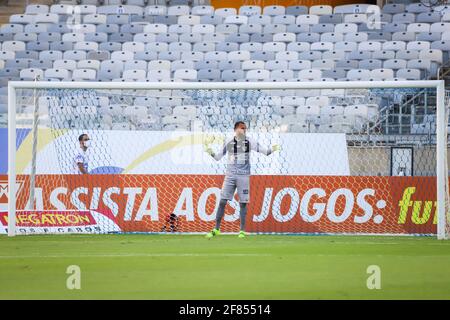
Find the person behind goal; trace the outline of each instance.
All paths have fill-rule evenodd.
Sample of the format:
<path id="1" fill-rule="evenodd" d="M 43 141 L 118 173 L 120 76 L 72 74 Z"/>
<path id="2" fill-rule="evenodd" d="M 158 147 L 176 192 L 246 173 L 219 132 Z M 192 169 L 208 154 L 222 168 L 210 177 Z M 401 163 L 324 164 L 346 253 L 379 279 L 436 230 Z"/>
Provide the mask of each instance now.
<path id="1" fill-rule="evenodd" d="M 243 121 L 237 121 L 234 126 L 234 137 L 224 144 L 221 152 L 215 154 L 207 142 L 204 143 L 204 151 L 218 161 L 228 153 L 228 159 L 226 167 L 226 172 L 221 192 L 221 197 L 216 215 L 216 225 L 214 229 L 206 235 L 208 239 L 220 234 L 220 227 L 227 202 L 232 200 L 236 188 L 239 197 L 240 211 L 240 231 L 238 237 L 245 238 L 245 227 L 247 208 L 249 202 L 250 188 L 250 174 L 251 170 L 250 159 L 250 152 L 255 151 L 267 155 L 280 150 L 280 145 L 274 145 L 269 149 L 261 145 L 256 141 L 246 136 L 247 127 Z"/>
<path id="2" fill-rule="evenodd" d="M 84 133 L 85 134 L 81 134 L 78 138 L 79 143 L 79 147 L 75 155 L 74 160 L 75 166 L 74 171 L 75 169 L 75 174 L 88 174 L 88 155 L 87 151 L 89 146 L 90 146 L 90 139 L 88 135 Z"/>

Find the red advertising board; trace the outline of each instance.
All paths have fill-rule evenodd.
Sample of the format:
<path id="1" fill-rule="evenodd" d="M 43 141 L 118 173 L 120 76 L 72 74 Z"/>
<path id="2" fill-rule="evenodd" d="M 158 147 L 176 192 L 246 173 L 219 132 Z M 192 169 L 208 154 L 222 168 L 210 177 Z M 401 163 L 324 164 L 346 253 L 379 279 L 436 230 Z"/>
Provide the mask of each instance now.
<path id="1" fill-rule="evenodd" d="M 436 177 L 298 176 L 251 176 L 250 201 L 247 219 L 247 232 L 335 233 L 412 234 L 436 234 Z M 42 175 L 36 177 L 36 210 L 59 210 L 96 211 L 110 217 L 123 232 L 159 232 L 171 222 L 170 213 L 176 217 L 176 231 L 187 232 L 205 232 L 213 227 L 223 176 L 211 175 Z M 239 231 L 239 215 L 237 202 L 233 201 L 227 208 L 222 231 Z M 19 187 L 17 203 L 18 209 L 24 209 L 28 200 L 29 188 L 29 176 L 18 176 Z M 0 176 L 0 185 L 4 191 L 8 176 Z M 5 212 L 6 197 L 3 191 L 0 204 Z M 18 226 L 31 222 L 22 216 L 18 221 Z M 5 219 L 0 216 L 0 221 L 5 225 Z"/>

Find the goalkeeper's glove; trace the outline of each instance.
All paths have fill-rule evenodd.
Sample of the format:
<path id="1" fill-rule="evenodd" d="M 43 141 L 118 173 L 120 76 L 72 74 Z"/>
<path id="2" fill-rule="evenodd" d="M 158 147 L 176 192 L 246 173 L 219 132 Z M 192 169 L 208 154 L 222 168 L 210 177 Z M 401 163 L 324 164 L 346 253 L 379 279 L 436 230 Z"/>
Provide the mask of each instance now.
<path id="1" fill-rule="evenodd" d="M 212 149 L 209 143 L 205 141 L 203 143 L 203 147 L 204 151 L 210 155 L 211 156 L 215 155 L 214 154 Z"/>
<path id="2" fill-rule="evenodd" d="M 210 155 L 211 156 L 215 155 L 214 154 L 212 148 L 208 146 L 204 145 L 204 151 Z"/>
<path id="3" fill-rule="evenodd" d="M 281 146 L 277 144 L 276 144 L 272 146 L 272 152 L 279 151 L 281 150 Z"/>

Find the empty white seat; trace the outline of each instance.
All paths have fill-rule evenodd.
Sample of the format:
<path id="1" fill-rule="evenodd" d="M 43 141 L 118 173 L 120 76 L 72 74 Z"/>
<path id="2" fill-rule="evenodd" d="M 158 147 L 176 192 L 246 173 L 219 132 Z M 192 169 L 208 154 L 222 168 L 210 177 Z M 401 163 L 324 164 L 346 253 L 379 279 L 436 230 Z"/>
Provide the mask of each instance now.
<path id="1" fill-rule="evenodd" d="M 253 15 L 249 17 L 248 23 L 251 24 L 255 24 L 263 26 L 270 24 L 271 24 L 271 17 L 267 15 Z"/>
<path id="2" fill-rule="evenodd" d="M 170 70 L 149 70 L 146 78 L 152 81 L 169 81 L 170 79 L 171 73 L 170 75 Z"/>
<path id="3" fill-rule="evenodd" d="M 157 52 L 164 52 L 168 51 L 169 45 L 168 43 L 158 42 L 150 42 L 145 45 L 145 49 L 146 51 Z"/>
<path id="4" fill-rule="evenodd" d="M 199 24 L 200 24 L 200 16 L 194 15 L 182 15 L 178 17 L 178 24 L 182 25 L 186 25 L 193 26 Z"/>
<path id="5" fill-rule="evenodd" d="M 142 81 L 146 79 L 146 71 L 144 70 L 137 69 L 133 70 L 125 70 L 123 73 L 122 78 L 126 80 L 137 81 Z"/>
<path id="6" fill-rule="evenodd" d="M 191 26 L 189 25 L 177 24 L 173 24 L 168 27 L 168 34 L 176 34 L 191 33 Z"/>
<path id="7" fill-rule="evenodd" d="M 366 14 L 362 13 L 355 13 L 353 14 L 348 14 L 344 15 L 344 23 L 367 23 L 368 21 L 368 17 Z"/>
<path id="8" fill-rule="evenodd" d="M 408 50 L 415 50 L 419 51 L 424 50 L 429 50 L 430 48 L 430 42 L 426 41 L 410 41 L 412 42 L 408 42 L 406 48 Z"/>
<path id="9" fill-rule="evenodd" d="M 287 50 L 290 51 L 298 51 L 296 52 L 305 51 L 309 51 L 310 49 L 310 43 L 306 42 L 292 42 L 287 45 Z"/>
<path id="10" fill-rule="evenodd" d="M 215 10 L 215 15 L 226 18 L 225 17 L 233 15 L 237 15 L 237 10 L 234 8 L 219 8 Z"/>
<path id="11" fill-rule="evenodd" d="M 239 12 L 237 12 L 241 15 L 249 16 L 256 15 L 260 15 L 262 11 L 261 7 L 256 5 L 244 5 L 239 8 Z"/>
<path id="12" fill-rule="evenodd" d="M 84 81 L 95 80 L 96 78 L 96 70 L 90 69 L 75 69 L 77 70 L 73 70 L 72 76 L 73 80 L 78 81 Z"/>
<path id="13" fill-rule="evenodd" d="M 286 13 L 286 10 L 284 6 L 278 5 L 268 5 L 270 6 L 265 6 L 263 9 L 263 15 L 271 16 L 282 15 Z"/>
<path id="14" fill-rule="evenodd" d="M 197 70 L 193 69 L 179 69 L 174 72 L 174 79 L 187 80 L 196 80 L 197 78 Z"/>
<path id="15" fill-rule="evenodd" d="M 152 16 L 165 16 L 167 13 L 167 6 L 163 5 L 150 5 L 145 8 L 145 15 Z"/>
<path id="16" fill-rule="evenodd" d="M 73 71 L 73 70 L 77 69 L 77 61 L 73 60 L 67 60 L 64 59 L 60 60 L 55 60 L 53 64 L 53 68 L 59 69 L 57 68 L 69 70 Z"/>
<path id="17" fill-rule="evenodd" d="M 49 69 L 45 70 L 44 74 L 45 78 L 53 78 L 61 80 L 69 80 L 70 76 L 70 72 L 68 70 L 64 69 L 54 68 Z"/>
<path id="18" fill-rule="evenodd" d="M 20 72 L 20 78 L 28 80 L 35 80 L 35 79 L 40 77 L 42 79 L 44 75 L 44 71 L 40 69 L 30 68 L 26 68 L 28 69 L 22 69 Z"/>
<path id="19" fill-rule="evenodd" d="M 195 64 L 193 61 L 187 60 L 176 60 L 171 63 L 171 71 L 175 71 L 181 69 L 195 69 Z"/>
<path id="20" fill-rule="evenodd" d="M 316 60 L 312 61 L 312 68 L 315 69 L 327 70 L 334 69 L 335 67 L 335 61 L 330 59 L 324 59 L 320 60 Z"/>
<path id="21" fill-rule="evenodd" d="M 195 51 L 195 48 L 194 51 L 188 52 L 182 52 L 181 54 L 181 58 L 182 60 L 186 60 L 197 61 L 204 60 L 204 54 L 203 52 Z"/>
<path id="22" fill-rule="evenodd" d="M 136 53 L 137 52 L 145 51 L 145 44 L 141 42 L 126 42 L 122 44 L 122 49 L 123 51 Z"/>
<path id="23" fill-rule="evenodd" d="M 148 66 L 148 70 L 171 70 L 171 62 L 167 60 L 155 60 L 153 61 L 149 61 Z"/>
<path id="24" fill-rule="evenodd" d="M 190 43 L 186 42 L 173 42 L 169 44 L 168 50 L 171 51 L 190 51 L 192 50 L 191 45 Z"/>
<path id="25" fill-rule="evenodd" d="M 344 111 L 344 107 L 337 105 L 323 105 L 325 106 L 321 106 L 320 113 L 322 115 L 326 116 L 330 116 L 343 115 Z"/>
<path id="26" fill-rule="evenodd" d="M 275 58 L 277 59 L 275 60 L 280 60 L 289 61 L 298 60 L 298 52 L 296 51 L 279 51 L 281 52 L 277 52 Z"/>
<path id="27" fill-rule="evenodd" d="M 296 41 L 296 35 L 295 33 L 291 33 L 287 32 L 285 33 L 278 33 L 274 34 L 273 39 L 274 42 L 287 42 L 287 43 Z"/>
<path id="28" fill-rule="evenodd" d="M 25 51 L 26 49 L 26 47 L 25 42 L 21 41 L 4 41 L 1 47 L 3 51 L 9 51 L 13 52 L 20 51 Z"/>
<path id="29" fill-rule="evenodd" d="M 272 71 L 275 70 L 283 70 L 288 69 L 288 62 L 284 60 L 270 60 L 265 63 L 265 69 Z"/>
<path id="30" fill-rule="evenodd" d="M 163 24 L 149 24 L 144 26 L 144 30 L 142 30 L 146 33 L 153 33 L 158 34 L 162 33 L 165 34 L 168 32 L 168 28 L 167 25 Z"/>
<path id="31" fill-rule="evenodd" d="M 296 19 L 297 18 L 293 15 L 289 15 L 283 14 L 285 15 L 280 15 L 274 16 L 272 21 L 274 25 L 275 24 L 281 24 L 289 26 L 291 25 L 295 25 Z"/>
<path id="32" fill-rule="evenodd" d="M 362 69 L 352 69 L 347 72 L 347 78 L 350 80 L 362 80 L 366 81 L 367 80 L 371 77 L 371 73 L 370 70 Z"/>
<path id="33" fill-rule="evenodd" d="M 132 125 L 128 122 L 116 122 L 112 124 L 111 129 L 112 130 L 130 130 L 132 129 Z"/>
<path id="34" fill-rule="evenodd" d="M 400 69 L 407 68 L 407 61 L 403 59 L 387 59 L 389 60 L 385 60 L 383 64 L 383 68 L 388 69 Z"/>
<path id="35" fill-rule="evenodd" d="M 263 51 L 272 52 L 286 51 L 286 44 L 282 42 L 268 42 L 263 44 Z"/>
<path id="36" fill-rule="evenodd" d="M 251 52 L 261 51 L 263 50 L 263 46 L 262 43 L 256 42 L 245 42 L 247 43 L 242 43 L 240 46 L 240 50 L 245 50 Z"/>
<path id="37" fill-rule="evenodd" d="M 421 50 L 419 53 L 419 59 L 430 60 L 430 61 L 435 62 L 441 64 L 443 63 L 443 53 L 441 50 L 437 49 L 432 49 L 428 50 Z"/>
<path id="38" fill-rule="evenodd" d="M 35 14 L 33 15 L 40 14 L 45 14 L 49 12 L 49 7 L 48 5 L 36 4 L 30 4 L 32 5 L 27 5 L 25 11 L 26 14 Z"/>
<path id="39" fill-rule="evenodd" d="M 382 49 L 382 45 L 381 42 L 373 41 L 364 41 L 360 43 L 359 42 L 358 50 L 363 51 L 379 51 Z"/>
<path id="40" fill-rule="evenodd" d="M 62 41 L 65 42 L 80 42 L 84 41 L 84 34 L 82 33 L 66 33 L 62 35 Z"/>
<path id="41" fill-rule="evenodd" d="M 216 60 L 218 61 L 223 60 L 227 60 L 228 56 L 228 53 L 224 51 L 212 51 L 210 52 L 206 52 L 204 56 L 205 60 Z"/>
<path id="42" fill-rule="evenodd" d="M 230 15 L 226 17 L 225 16 L 224 23 L 227 24 L 234 24 L 243 25 L 248 24 L 248 17 L 243 15 Z"/>
<path id="43" fill-rule="evenodd" d="M 334 44 L 331 42 L 315 42 L 311 44 L 310 50 L 313 51 L 332 51 L 334 48 Z"/>
<path id="44" fill-rule="evenodd" d="M 45 13 L 47 14 L 36 14 L 34 17 L 34 22 L 35 24 L 44 23 L 54 23 L 54 24 L 58 23 L 59 19 L 57 14 L 49 13 Z"/>
<path id="45" fill-rule="evenodd" d="M 215 51 L 216 45 L 216 43 L 212 42 L 201 42 L 199 43 L 195 43 L 193 46 L 193 51 L 203 52 L 207 53 L 208 52 Z"/>
<path id="46" fill-rule="evenodd" d="M 134 54 L 133 52 L 123 51 L 114 51 L 111 55 L 111 60 L 126 61 L 135 59 L 134 58 Z"/>
<path id="47" fill-rule="evenodd" d="M 133 105 L 131 106 L 126 106 L 123 111 L 124 115 L 135 118 L 146 118 L 148 109 L 146 106 L 138 105 Z"/>
<path id="48" fill-rule="evenodd" d="M 368 109 L 367 105 L 349 105 L 344 108 L 344 115 L 355 116 L 361 116 L 359 117 L 367 118 L 368 116 Z"/>
<path id="49" fill-rule="evenodd" d="M 265 65 L 264 61 L 258 60 L 246 60 L 248 61 L 243 61 L 242 64 L 241 68 L 246 71 L 249 70 L 265 69 Z"/>
<path id="50" fill-rule="evenodd" d="M 322 108 L 318 105 L 310 105 L 306 102 L 305 101 L 305 105 L 301 105 L 296 108 L 296 114 L 298 115 L 313 116 L 317 115 L 316 116 L 320 115 L 320 108 Z"/>
<path id="51" fill-rule="evenodd" d="M 215 26 L 211 24 L 199 24 L 192 26 L 191 32 L 194 33 L 206 34 L 215 32 Z"/>
<path id="52" fill-rule="evenodd" d="M 76 42 L 74 45 L 74 50 L 95 51 L 98 51 L 99 47 L 97 42 L 89 41 L 86 42 Z"/>
<path id="53" fill-rule="evenodd" d="M 197 109 L 195 105 L 178 105 L 180 106 L 175 106 L 173 109 L 173 115 L 176 116 L 185 116 L 189 118 L 195 117 L 197 114 Z"/>
<path id="54" fill-rule="evenodd" d="M 178 16 L 189 15 L 190 13 L 190 7 L 186 5 L 176 5 L 168 7 L 167 14 L 167 15 L 172 16 Z"/>
<path id="55" fill-rule="evenodd" d="M 251 70 L 247 72 L 246 79 L 252 80 L 254 81 L 269 80 L 270 78 L 270 71 L 266 70 Z"/>
<path id="56" fill-rule="evenodd" d="M 101 62 L 98 60 L 81 60 L 77 62 L 77 68 L 82 69 L 88 69 L 99 70 L 101 65 Z"/>
<path id="57" fill-rule="evenodd" d="M 141 42 L 145 44 L 151 42 L 156 42 L 156 34 L 148 33 L 138 33 L 140 34 L 136 34 L 133 39 L 135 43 L 136 42 Z"/>
<path id="58" fill-rule="evenodd" d="M 106 61 L 102 61 L 101 64 L 100 69 L 107 70 L 117 70 L 121 71 L 123 70 L 124 62 L 117 60 L 104 60 Z"/>
<path id="59" fill-rule="evenodd" d="M 62 15 L 69 15 L 73 14 L 74 10 L 74 6 L 69 4 L 57 4 L 50 6 L 49 12 L 52 13 Z"/>
<path id="60" fill-rule="evenodd" d="M 275 70 L 271 71 L 270 75 L 271 79 L 281 79 L 285 80 L 292 79 L 294 76 L 294 72 L 291 70 L 284 69 L 286 70 L 277 69 L 279 70 Z"/>
<path id="61" fill-rule="evenodd" d="M 298 78 L 302 80 L 319 80 L 322 76 L 322 71 L 317 69 L 303 69 L 298 72 Z"/>
<path id="62" fill-rule="evenodd" d="M 402 78 L 408 80 L 420 80 L 421 78 L 421 73 L 419 69 L 412 69 L 404 68 L 406 69 L 401 69 L 397 70 L 396 77 L 398 78 Z"/>
<path id="63" fill-rule="evenodd" d="M 240 51 L 232 51 L 228 53 L 228 60 L 236 60 L 243 61 L 250 60 L 250 52 L 248 51 L 242 50 Z"/>
<path id="64" fill-rule="evenodd" d="M 192 6 L 191 13 L 192 15 L 196 15 L 203 16 L 203 15 L 210 16 L 214 14 L 214 7 L 210 5 L 198 5 L 193 7 Z"/>
<path id="65" fill-rule="evenodd" d="M 338 23 L 340 24 L 336 24 L 334 30 L 335 33 L 354 33 L 358 32 L 358 25 L 354 23 Z"/>
<path id="66" fill-rule="evenodd" d="M 331 15 L 333 12 L 333 7 L 329 5 L 314 5 L 309 7 L 309 14 L 318 15 Z"/>
<path id="67" fill-rule="evenodd" d="M 377 69 L 371 70 L 370 74 L 370 78 L 374 79 L 375 80 L 386 80 L 393 79 L 394 77 L 394 73 L 392 69 L 387 69 L 381 68 L 383 69 Z"/>
<path id="68" fill-rule="evenodd" d="M 358 50 L 358 43 L 350 41 L 339 41 L 341 42 L 336 42 L 334 45 L 334 49 L 337 50 L 341 50 L 347 52 L 353 52 Z"/>
<path id="69" fill-rule="evenodd" d="M 383 43 L 382 48 L 384 50 L 393 51 L 397 51 L 406 50 L 406 42 L 402 41 L 387 41 Z"/>
<path id="70" fill-rule="evenodd" d="M 426 23 L 412 23 L 407 26 L 407 32 L 412 32 L 416 33 L 425 32 L 429 32 L 430 30 L 430 25 Z"/>
<path id="71" fill-rule="evenodd" d="M 450 30 L 450 22 L 439 22 L 431 24 L 430 28 L 430 32 L 442 32 L 440 33 Z"/>
<path id="72" fill-rule="evenodd" d="M 9 21 L 10 24 L 30 24 L 34 23 L 34 15 L 20 14 L 13 14 L 15 15 L 11 15 Z"/>
<path id="73" fill-rule="evenodd" d="M 319 15 L 309 14 L 307 15 L 299 15 L 296 19 L 296 24 L 301 25 L 305 24 L 308 25 L 314 25 L 319 23 Z"/>

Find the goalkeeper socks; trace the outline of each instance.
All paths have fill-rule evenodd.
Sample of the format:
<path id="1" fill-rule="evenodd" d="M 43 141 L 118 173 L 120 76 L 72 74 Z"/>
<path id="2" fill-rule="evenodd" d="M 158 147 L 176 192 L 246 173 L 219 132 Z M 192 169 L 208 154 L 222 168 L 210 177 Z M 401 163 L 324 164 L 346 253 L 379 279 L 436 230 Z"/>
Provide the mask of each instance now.
<path id="1" fill-rule="evenodd" d="M 245 230 L 246 219 L 247 209 L 247 203 L 240 203 L 240 230 L 243 231 Z"/>
<path id="2" fill-rule="evenodd" d="M 216 229 L 219 230 L 220 228 L 221 221 L 224 215 L 225 207 L 227 203 L 227 200 L 223 199 L 221 199 L 219 203 L 219 207 L 217 211 L 216 218 Z"/>

